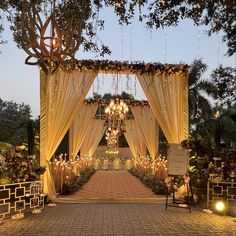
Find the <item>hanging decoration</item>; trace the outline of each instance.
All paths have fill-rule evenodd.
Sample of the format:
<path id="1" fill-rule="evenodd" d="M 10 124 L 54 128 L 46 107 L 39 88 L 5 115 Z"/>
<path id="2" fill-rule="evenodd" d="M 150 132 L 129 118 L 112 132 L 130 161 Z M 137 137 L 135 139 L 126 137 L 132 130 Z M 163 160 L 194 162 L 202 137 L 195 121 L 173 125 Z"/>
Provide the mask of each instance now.
<path id="1" fill-rule="evenodd" d="M 37 6 L 30 1 L 24 0 L 22 6 L 22 16 L 21 20 L 22 30 L 22 36 L 24 44 L 22 46 L 24 50 L 28 55 L 25 61 L 26 64 L 31 65 L 38 65 L 47 74 L 51 74 L 55 72 L 62 64 L 65 66 L 71 63 L 75 63 L 75 54 L 78 50 L 80 45 L 82 42 L 82 37 L 78 35 L 78 39 L 74 40 L 73 35 L 74 30 L 73 25 L 73 19 L 69 22 L 63 22 L 63 27 L 58 25 L 56 18 L 55 0 L 53 0 L 53 3 L 51 15 L 48 17 L 44 23 L 41 18 L 38 11 Z"/>
<path id="2" fill-rule="evenodd" d="M 109 104 L 105 109 L 105 114 L 106 120 L 105 125 L 107 126 L 106 133 L 106 138 L 107 142 L 108 150 L 113 150 L 114 148 L 115 150 L 118 145 L 118 140 L 120 135 L 124 132 L 125 132 L 125 123 L 124 121 L 129 110 L 129 109 L 124 100 L 119 100 L 118 98 L 115 100 L 111 100 Z"/>
<path id="3" fill-rule="evenodd" d="M 146 63 L 139 61 L 134 62 L 130 63 L 126 61 L 122 62 L 118 61 L 102 60 L 79 60 L 75 62 L 71 61 L 66 61 L 60 64 L 60 69 L 70 72 L 70 71 L 77 70 L 81 71 L 83 70 L 87 70 L 91 71 L 92 70 L 99 71 L 99 73 L 103 73 L 130 74 L 137 74 L 137 73 L 141 74 L 145 73 L 152 74 L 165 74 L 170 75 L 174 74 L 179 75 L 184 74 L 188 74 L 190 70 L 190 66 L 186 64 L 172 64 L 150 63 Z"/>
<path id="4" fill-rule="evenodd" d="M 105 108 L 105 113 L 108 119 L 112 119 L 123 120 L 125 119 L 127 112 L 128 114 L 129 109 L 124 100 L 119 100 L 118 98 L 114 100 L 113 99 L 111 100 L 109 105 Z"/>

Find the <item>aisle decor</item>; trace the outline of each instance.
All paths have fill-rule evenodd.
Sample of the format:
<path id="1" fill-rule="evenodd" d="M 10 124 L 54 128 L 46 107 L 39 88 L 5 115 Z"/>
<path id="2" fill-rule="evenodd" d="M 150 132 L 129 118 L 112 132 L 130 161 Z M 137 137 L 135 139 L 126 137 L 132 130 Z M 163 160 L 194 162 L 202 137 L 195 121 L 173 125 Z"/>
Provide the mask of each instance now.
<path id="1" fill-rule="evenodd" d="M 165 179 L 167 175 L 167 161 L 165 157 L 160 155 L 156 158 L 153 158 L 149 156 L 148 156 L 133 160 L 132 166 L 129 170 L 130 173 L 140 179 L 147 187 L 151 188 L 154 193 L 159 194 L 166 194 L 166 188 Z"/>
<path id="2" fill-rule="evenodd" d="M 95 174 L 96 170 L 92 167 L 91 166 L 86 168 L 81 172 L 80 172 L 78 176 L 73 177 L 71 180 L 67 180 L 66 178 L 64 185 L 63 183 L 63 189 L 62 194 L 66 195 L 75 193 L 77 191 L 86 183 L 87 183 L 92 176 L 93 175 Z"/>
<path id="3" fill-rule="evenodd" d="M 52 173 L 54 178 L 55 184 L 55 188 L 57 193 L 66 194 L 70 194 L 76 191 L 95 173 L 95 169 L 93 167 L 93 162 L 91 157 L 82 155 L 80 156 L 76 156 L 76 159 L 67 159 L 69 158 L 67 154 L 62 154 L 57 157 L 51 163 Z"/>

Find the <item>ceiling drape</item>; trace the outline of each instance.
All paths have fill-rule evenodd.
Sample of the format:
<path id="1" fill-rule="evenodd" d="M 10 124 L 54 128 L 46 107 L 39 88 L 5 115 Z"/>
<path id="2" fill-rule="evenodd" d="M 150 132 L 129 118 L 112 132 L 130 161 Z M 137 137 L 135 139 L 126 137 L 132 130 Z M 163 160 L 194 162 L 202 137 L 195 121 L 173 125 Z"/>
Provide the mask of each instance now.
<path id="1" fill-rule="evenodd" d="M 159 138 L 159 126 L 155 117 L 150 107 L 148 106 L 130 106 L 132 114 L 133 114 L 135 120 L 137 121 L 138 127 L 140 127 L 145 144 L 148 150 L 151 157 L 154 158 L 158 156 Z"/>
<path id="2" fill-rule="evenodd" d="M 145 73 L 138 73 L 136 74 L 147 99 L 156 118 L 167 139 L 169 143 L 179 143 L 184 139 L 188 138 L 188 75 L 181 73 L 170 73 L 172 74 L 165 73 L 161 74 Z"/>
<path id="3" fill-rule="evenodd" d="M 88 127 L 92 127 L 91 126 L 94 121 L 94 118 L 98 107 L 98 103 L 93 103 L 91 104 L 83 104 L 81 108 L 75 118 L 69 130 L 69 149 L 70 157 L 74 160 L 78 152 L 81 147 L 85 137 L 88 131 Z"/>
<path id="4" fill-rule="evenodd" d="M 46 75 L 43 71 L 40 75 L 40 165 L 46 167 L 46 171 L 43 176 L 44 193 L 52 200 L 56 197 L 56 192 L 53 177 L 50 168 L 50 160 L 72 123 L 75 117 L 78 113 L 89 90 L 97 74 L 97 71 L 84 71 L 74 70 L 71 72 L 66 72 L 59 69 L 57 72 L 51 75 Z"/>

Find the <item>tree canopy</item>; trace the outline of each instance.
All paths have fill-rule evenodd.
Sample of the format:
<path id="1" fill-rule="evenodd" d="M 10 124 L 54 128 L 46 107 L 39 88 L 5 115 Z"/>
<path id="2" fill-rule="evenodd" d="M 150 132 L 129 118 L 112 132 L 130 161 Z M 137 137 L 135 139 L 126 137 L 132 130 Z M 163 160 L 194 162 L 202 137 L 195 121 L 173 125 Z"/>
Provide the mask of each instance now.
<path id="1" fill-rule="evenodd" d="M 29 105 L 23 103 L 19 104 L 15 102 L 11 101 L 4 101 L 0 99 L 0 141 L 6 142 L 10 143 L 14 145 L 20 145 L 27 140 L 27 123 L 28 121 L 31 117 L 31 109 Z"/>
<path id="2" fill-rule="evenodd" d="M 215 85 L 216 86 L 218 99 L 220 99 L 223 104 L 227 104 L 230 106 L 235 105 L 236 103 L 236 69 L 232 69 L 234 68 L 220 66 L 220 67 L 214 70 L 211 75 L 211 79 Z"/>
<path id="3" fill-rule="evenodd" d="M 103 55 L 110 52 L 107 46 L 103 44 L 101 40 L 97 36 L 97 29 L 104 29 L 104 22 L 99 12 L 106 7 L 111 7 L 119 18 L 119 23 L 129 24 L 134 17 L 138 14 L 139 20 L 144 22 L 150 28 L 156 28 L 172 26 L 176 26 L 182 19 L 192 19 L 195 25 L 204 25 L 208 26 L 208 31 L 209 35 L 216 32 L 223 31 L 223 39 L 226 43 L 228 47 L 227 55 L 232 56 L 236 51 L 236 4 L 235 0 L 180 0 L 176 1 L 172 0 L 119 0 L 63 0 L 56 2 L 57 23 L 62 24 L 66 21 L 73 19 L 75 27 L 75 39 L 80 40 L 80 35 L 82 38 L 82 43 L 85 50 L 93 50 Z M 0 9 L 8 13 L 8 19 L 12 24 L 11 28 L 13 32 L 14 38 L 18 45 L 22 45 L 21 38 L 22 29 L 19 23 L 22 12 L 22 4 L 23 0 L 0 0 Z M 52 1 L 42 0 L 29 0 L 31 3 L 35 3 L 39 12 L 45 15 L 50 14 Z M 0 33 L 4 29 L 0 25 Z"/>

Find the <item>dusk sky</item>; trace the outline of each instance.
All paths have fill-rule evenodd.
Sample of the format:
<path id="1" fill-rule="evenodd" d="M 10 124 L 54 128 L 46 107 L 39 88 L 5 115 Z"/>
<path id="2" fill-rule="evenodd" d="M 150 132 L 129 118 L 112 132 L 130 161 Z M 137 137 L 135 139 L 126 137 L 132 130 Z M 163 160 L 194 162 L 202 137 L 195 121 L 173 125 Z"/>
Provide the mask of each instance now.
<path id="1" fill-rule="evenodd" d="M 130 61 L 132 56 L 133 61 L 158 62 L 165 63 L 165 34 L 163 29 L 150 31 L 145 28 L 144 24 L 137 22 L 133 22 L 132 26 L 133 30 L 133 38 L 131 41 L 131 26 L 123 26 L 123 38 L 122 35 L 122 27 L 118 24 L 117 19 L 111 11 L 107 9 L 102 12 L 105 20 L 105 30 L 99 33 L 99 37 L 104 43 L 110 47 L 112 54 L 105 57 L 104 59 L 117 60 L 126 60 Z M 209 78 L 209 75 L 214 68 L 218 66 L 218 60 L 225 66 L 235 66 L 235 56 L 229 57 L 225 56 L 227 48 L 222 42 L 218 43 L 219 36 L 216 34 L 211 37 L 207 36 L 205 27 L 196 28 L 191 21 L 183 21 L 176 27 L 167 28 L 166 33 L 166 63 L 184 63 L 191 64 L 193 60 L 199 55 L 208 66 L 208 70 L 204 78 Z M 6 30 L 3 34 L 3 38 L 9 42 L 4 45 L 0 45 L 0 63 L 1 67 L 0 82 L 0 98 L 4 100 L 13 100 L 18 103 L 23 102 L 29 104 L 32 109 L 33 118 L 39 115 L 39 71 L 37 67 L 25 65 L 24 61 L 26 57 L 26 53 L 22 50 L 17 48 L 12 39 L 11 31 L 9 31 L 7 21 L 4 22 Z M 108 92 L 114 92 L 112 85 L 112 76 L 108 77 L 99 74 L 88 96 L 91 96 L 92 91 L 102 94 Z M 77 59 L 102 59 L 91 53 L 85 53 L 81 50 L 77 55 Z M 130 91 L 125 90 L 127 89 L 126 83 L 127 79 L 125 76 L 120 78 L 119 91 L 124 90 L 134 93 L 132 85 Z M 139 85 L 138 86 L 136 96 L 137 99 L 145 99 L 143 94 Z M 219 58 L 218 55 L 218 46 L 219 48 Z M 198 41 L 200 50 L 198 50 Z M 131 83 L 134 84 L 134 78 Z M 131 51 L 131 43 L 133 46 Z"/>

